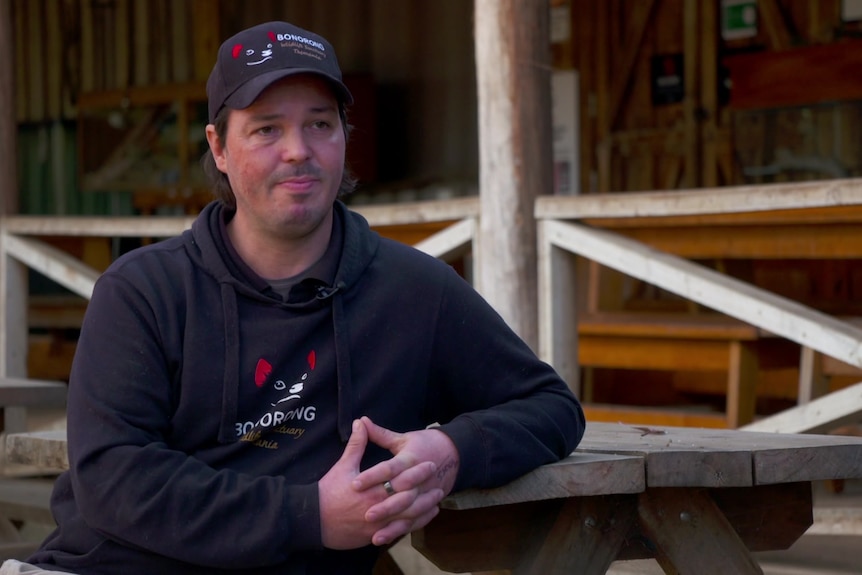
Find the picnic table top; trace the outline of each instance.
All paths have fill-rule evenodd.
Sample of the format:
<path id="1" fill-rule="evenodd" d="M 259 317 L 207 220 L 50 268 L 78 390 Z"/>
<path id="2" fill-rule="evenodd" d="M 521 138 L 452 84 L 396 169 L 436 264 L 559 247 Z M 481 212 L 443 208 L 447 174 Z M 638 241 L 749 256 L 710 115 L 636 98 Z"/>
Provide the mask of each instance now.
<path id="1" fill-rule="evenodd" d="M 444 508 L 460 509 L 555 498 L 643 492 L 648 487 L 743 487 L 833 479 L 862 478 L 862 437 L 804 434 L 785 434 L 731 430 L 655 426 L 646 427 L 623 424 L 594 422 L 588 424 L 584 438 L 574 453 L 562 461 L 541 467 L 501 488 L 482 490 L 470 490 L 449 496 L 444 502 Z"/>
<path id="2" fill-rule="evenodd" d="M 445 507 L 456 509 L 553 498 L 642 492 L 648 487 L 741 487 L 820 480 L 862 478 L 862 437 L 806 434 L 785 434 L 733 430 L 658 426 L 646 427 L 617 423 L 588 423 L 584 438 L 574 453 L 560 462 L 543 466 L 501 488 L 482 490 L 470 490 L 452 495 L 443 502 Z M 8 434 L 5 441 L 7 460 L 12 463 L 27 464 L 47 471 L 68 469 L 66 434 L 63 430 Z"/>

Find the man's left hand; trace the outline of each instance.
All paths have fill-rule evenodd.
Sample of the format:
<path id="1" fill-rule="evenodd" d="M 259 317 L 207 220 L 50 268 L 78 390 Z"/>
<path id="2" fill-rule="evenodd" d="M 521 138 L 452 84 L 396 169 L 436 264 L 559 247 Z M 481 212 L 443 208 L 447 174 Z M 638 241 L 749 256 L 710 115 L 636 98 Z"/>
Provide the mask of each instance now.
<path id="1" fill-rule="evenodd" d="M 392 452 L 393 457 L 362 472 L 353 480 L 353 488 L 359 491 L 378 487 L 388 482 L 395 494 L 368 509 L 365 519 L 370 522 L 386 521 L 386 525 L 374 534 L 372 541 L 377 545 L 387 544 L 408 533 L 425 526 L 436 514 L 436 503 L 429 509 L 413 509 L 418 502 L 439 501 L 437 497 L 428 498 L 419 496 L 436 491 L 444 495 L 449 493 L 454 485 L 460 463 L 458 451 L 451 439 L 441 431 L 432 428 L 404 433 L 398 433 L 376 425 L 367 417 L 362 417 L 361 421 L 366 427 L 369 441 Z M 431 461 L 435 466 L 435 472 L 426 479 L 427 474 L 419 474 L 414 471 L 415 466 Z M 410 497 L 396 496 L 402 493 L 411 493 Z M 416 477 L 422 477 L 422 481 L 417 481 Z M 417 516 L 423 519 L 416 521 Z"/>

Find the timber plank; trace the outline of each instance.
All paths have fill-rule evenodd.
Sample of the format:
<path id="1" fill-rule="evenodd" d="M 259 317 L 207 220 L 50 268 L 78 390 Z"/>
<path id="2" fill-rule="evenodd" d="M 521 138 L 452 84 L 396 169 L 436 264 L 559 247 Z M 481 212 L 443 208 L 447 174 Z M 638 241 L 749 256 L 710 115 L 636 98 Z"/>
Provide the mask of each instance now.
<path id="1" fill-rule="evenodd" d="M 27 2 L 27 21 L 26 32 L 22 31 L 28 44 L 27 50 L 28 86 L 29 116 L 28 120 L 32 122 L 40 122 L 45 120 L 47 107 L 46 97 L 44 61 L 45 47 L 44 29 L 45 21 L 44 7 L 41 2 Z"/>
<path id="2" fill-rule="evenodd" d="M 46 406 L 64 406 L 66 402 L 67 388 L 66 384 L 60 381 L 41 380 L 11 377 L 0 377 L 0 407 Z"/>
<path id="3" fill-rule="evenodd" d="M 754 340 L 766 333 L 761 329 L 731 317 L 719 314 L 646 313 L 608 312 L 599 312 L 584 315 L 578 318 L 579 335 L 588 335 L 644 336 L 662 338 L 734 340 Z"/>
<path id="4" fill-rule="evenodd" d="M 631 527 L 636 521 L 637 512 L 634 498 L 617 498 L 617 505 L 611 506 L 605 504 L 606 500 L 593 497 L 566 500 L 547 533 L 542 529 L 531 530 L 531 549 L 525 554 L 523 559 L 512 571 L 513 575 L 572 573 L 605 573 L 619 554 Z"/>
<path id="5" fill-rule="evenodd" d="M 30 122 L 28 92 L 29 80 L 27 75 L 29 66 L 27 66 L 28 58 L 26 35 L 20 31 L 25 31 L 26 21 L 26 6 L 24 0 L 15 0 L 13 9 L 14 21 L 6 30 L 14 37 L 14 45 L 9 39 L 3 38 L 4 54 L 8 55 L 11 51 L 14 55 L 14 83 L 15 96 L 14 100 L 16 108 L 15 118 L 19 123 Z M 11 79 L 4 75 L 4 80 Z M 11 62 L 5 65 L 11 66 Z M 10 103 L 4 100 L 4 104 Z"/>
<path id="6" fill-rule="evenodd" d="M 721 511 L 705 492 L 686 489 L 654 489 L 639 496 L 639 515 L 640 523 L 646 535 L 658 544 L 657 560 L 667 573 L 682 575 L 700 575 L 705 565 L 722 565 L 728 573 L 762 575 L 762 571 Z"/>
<path id="7" fill-rule="evenodd" d="M 726 433 L 716 432 L 706 429 L 687 429 L 684 440 L 672 436 L 670 427 L 644 427 L 620 424 L 590 423 L 577 451 L 611 453 L 622 455 L 641 455 L 646 459 L 647 469 L 646 480 L 649 487 L 699 486 L 704 487 L 737 487 L 753 485 L 752 462 L 749 448 L 743 441 L 736 444 L 727 440 Z"/>
<path id="8" fill-rule="evenodd" d="M 61 10 L 51 2 L 45 4 L 43 25 L 46 32 L 43 37 L 46 55 L 45 60 L 45 96 L 47 101 L 46 110 L 48 119 L 55 120 L 62 118 L 63 79 L 64 72 L 62 64 L 65 60 L 65 46 L 63 46 L 62 19 Z"/>
<path id="9" fill-rule="evenodd" d="M 722 220 L 731 224 L 736 220 L 752 223 L 748 218 L 768 217 L 775 212 L 803 223 L 809 217 L 825 208 L 827 212 L 846 210 L 850 217 L 858 215 L 862 189 L 859 179 L 836 179 L 825 181 L 754 185 L 651 192 L 634 192 L 622 194 L 590 194 L 578 196 L 542 196 L 536 199 L 535 216 L 540 219 L 581 219 L 603 227 L 601 223 L 617 219 L 626 219 L 634 225 L 639 225 L 640 221 L 656 222 L 653 218 L 668 218 L 669 222 L 681 223 L 677 218 L 705 218 L 714 224 Z"/>
<path id="10" fill-rule="evenodd" d="M 675 428 L 658 426 L 646 430 L 632 425 L 600 423 L 590 423 L 577 451 L 611 453 L 623 455 L 645 455 L 647 463 L 647 485 L 657 487 L 688 485 L 711 487 L 723 487 L 756 485 L 855 477 L 862 475 L 862 437 L 810 434 L 784 434 L 755 431 L 735 431 L 732 435 L 709 429 L 686 429 L 684 441 L 668 438 Z M 674 453 L 687 452 L 697 453 L 698 465 L 689 465 L 684 470 L 676 467 Z M 719 453 L 726 463 L 719 468 L 711 463 Z"/>
<path id="11" fill-rule="evenodd" d="M 549 521 L 555 519 L 560 503 L 556 499 L 536 502 L 462 510 L 454 510 L 442 508 L 432 524 L 411 534 L 411 543 L 417 550 L 443 571 L 456 572 L 476 572 L 511 569 L 525 552 L 534 530 L 547 530 Z M 476 554 L 475 549 L 482 549 L 484 553 Z"/>
<path id="12" fill-rule="evenodd" d="M 840 258 L 858 258 L 862 252 L 862 234 L 858 223 L 851 224 L 807 225 L 746 225 L 741 223 L 735 226 L 708 226 L 704 224 L 671 228 L 642 226 L 616 229 L 619 234 L 641 242 L 661 251 L 692 259 L 729 258 L 823 259 Z"/>
<path id="13" fill-rule="evenodd" d="M 9 463 L 33 466 L 45 473 L 53 472 L 58 473 L 69 468 L 66 435 L 65 431 L 54 430 L 20 433 L 11 433 L 5 437 L 6 456 Z M 32 437 L 39 438 L 36 442 L 32 441 Z"/>
<path id="14" fill-rule="evenodd" d="M 831 445 L 823 445 L 820 441 L 816 443 L 812 441 L 810 445 L 803 449 L 796 450 L 791 453 L 780 450 L 772 450 L 767 447 L 754 453 L 754 471 L 756 484 L 783 483 L 793 481 L 807 481 L 862 477 L 862 438 L 851 438 L 851 441 L 839 441 Z M 798 443 L 805 446 L 805 436 L 801 436 Z"/>
<path id="15" fill-rule="evenodd" d="M 483 506 L 511 504 L 516 501 L 523 502 L 577 496 L 638 493 L 645 488 L 643 457 L 637 456 L 623 456 L 587 453 L 576 453 L 561 461 L 540 467 L 529 476 L 516 479 L 503 489 L 474 489 L 452 494 L 441 503 L 442 508 L 464 510 Z"/>
<path id="16" fill-rule="evenodd" d="M 578 344 L 579 363 L 583 366 L 613 368 L 714 371 L 727 370 L 729 359 L 728 342 L 685 340 L 666 340 L 626 337 L 608 337 L 589 335 L 579 337 Z"/>
<path id="17" fill-rule="evenodd" d="M 763 52 L 733 56 L 724 59 L 733 84 L 729 106 L 736 109 L 774 108 L 813 104 L 825 101 L 857 100 L 862 96 L 862 80 L 857 72 L 862 62 L 862 41 L 854 39 L 818 45 L 807 46 L 776 52 Z M 805 70 L 805 82 L 799 82 L 799 70 Z"/>
<path id="18" fill-rule="evenodd" d="M 710 489 L 709 494 L 723 512 L 750 551 L 762 551 L 789 548 L 813 523 L 812 504 L 813 497 L 811 485 L 805 482 L 743 488 Z"/>
<path id="19" fill-rule="evenodd" d="M 598 423 L 613 423 L 624 422 L 633 425 L 714 428 L 727 428 L 727 422 L 724 413 L 709 412 L 692 408 L 670 407 L 645 407 L 589 403 L 582 406 L 584 410 L 587 421 Z"/>

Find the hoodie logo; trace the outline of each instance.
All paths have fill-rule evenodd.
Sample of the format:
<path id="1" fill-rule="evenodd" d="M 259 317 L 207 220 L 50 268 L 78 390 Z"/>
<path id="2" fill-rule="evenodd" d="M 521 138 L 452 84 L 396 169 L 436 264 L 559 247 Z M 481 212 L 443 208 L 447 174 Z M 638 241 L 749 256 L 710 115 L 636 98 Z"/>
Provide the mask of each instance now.
<path id="1" fill-rule="evenodd" d="M 272 365 L 266 360 L 260 357 L 255 369 L 254 379 L 257 387 L 261 388 L 272 373 Z"/>
<path id="2" fill-rule="evenodd" d="M 311 350 L 306 357 L 308 370 L 302 373 L 298 380 L 289 385 L 282 379 L 278 379 L 271 384 L 275 390 L 281 393 L 281 397 L 269 404 L 272 409 L 267 410 L 257 421 L 248 421 L 236 424 L 236 433 L 246 441 L 264 447 L 272 448 L 278 444 L 261 438 L 262 430 L 269 429 L 282 434 L 291 435 L 295 438 L 300 437 L 305 429 L 289 427 L 285 424 L 290 421 L 314 421 L 316 417 L 316 406 L 300 406 L 291 408 L 281 407 L 290 402 L 300 400 L 310 374 L 316 367 L 316 350 Z M 257 388 L 264 388 L 271 377 L 273 370 L 272 364 L 264 358 L 259 358 L 255 367 L 254 376 L 254 383 Z"/>

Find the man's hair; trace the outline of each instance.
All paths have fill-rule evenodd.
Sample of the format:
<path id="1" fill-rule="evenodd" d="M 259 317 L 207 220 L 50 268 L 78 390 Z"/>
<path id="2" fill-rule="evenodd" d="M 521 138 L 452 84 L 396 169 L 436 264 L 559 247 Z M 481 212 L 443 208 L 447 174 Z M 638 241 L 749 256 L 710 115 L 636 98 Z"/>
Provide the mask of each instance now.
<path id="1" fill-rule="evenodd" d="M 236 199 L 228 178 L 226 174 L 218 169 L 211 149 L 208 149 L 201 159 L 202 167 L 215 198 L 231 209 L 236 209 Z M 217 114 L 213 122 L 217 137 L 223 147 L 226 143 L 228 119 L 231 108 L 223 107 Z M 338 192 L 338 197 L 341 198 L 351 193 L 357 185 L 357 179 L 350 169 L 345 158 L 342 178 Z M 345 138 L 347 144 L 352 126 L 348 125 L 346 109 L 344 102 L 339 102 L 339 114 Z"/>

